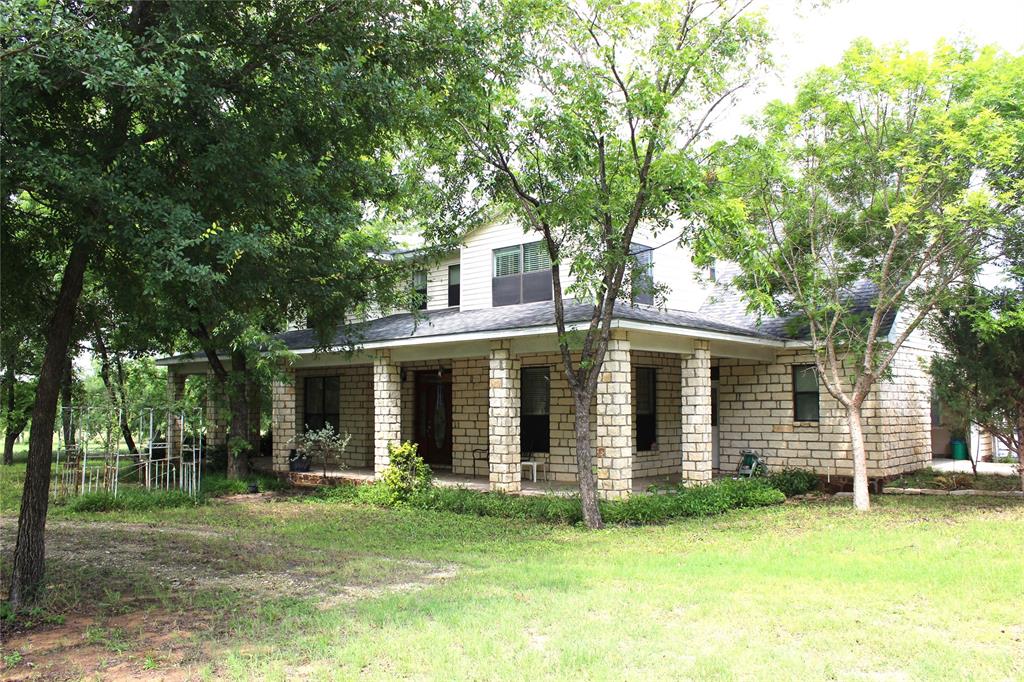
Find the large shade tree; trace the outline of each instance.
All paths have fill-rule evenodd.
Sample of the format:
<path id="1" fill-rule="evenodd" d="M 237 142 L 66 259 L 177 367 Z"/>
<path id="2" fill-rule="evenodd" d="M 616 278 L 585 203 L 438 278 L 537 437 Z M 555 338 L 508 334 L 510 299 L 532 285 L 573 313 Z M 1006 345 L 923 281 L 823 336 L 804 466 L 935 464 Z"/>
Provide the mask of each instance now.
<path id="1" fill-rule="evenodd" d="M 439 61 L 437 43 L 420 35 L 434 23 L 433 6 L 389 0 L 356 3 L 307 0 L 283 3 L 260 0 L 210 3 L 126 2 L 49 2 L 14 0 L 5 4 L 0 29 L 4 227 L 25 250 L 42 253 L 55 270 L 31 422 L 28 464 L 14 556 L 10 596 L 16 608 L 34 597 L 43 577 L 44 535 L 56 401 L 77 318 L 87 330 L 79 305 L 87 272 L 98 279 L 109 302 L 140 322 L 139 333 L 167 340 L 177 333 L 156 316 L 165 314 L 182 329 L 211 337 L 215 346 L 235 348 L 239 333 L 267 332 L 266 311 L 302 295 L 305 301 L 323 301 L 322 328 L 341 312 L 344 289 L 332 288 L 331 259 L 367 246 L 357 224 L 363 208 L 387 184 L 388 146 L 397 140 L 395 112 L 413 112 L 427 75 Z M 305 259 L 300 271 L 276 267 L 278 258 Z"/>
<path id="2" fill-rule="evenodd" d="M 728 179 L 746 200 L 750 228 L 732 244 L 741 245 L 744 271 L 734 282 L 758 311 L 794 316 L 794 325 L 809 338 L 820 380 L 845 411 L 849 429 L 856 509 L 869 509 L 866 458 L 861 411 L 873 387 L 888 374 L 896 353 L 938 306 L 955 304 L 956 284 L 973 281 L 980 265 L 989 257 L 989 248 L 1006 223 L 1014 198 L 999 187 L 1017 141 L 1005 109 L 1020 109 L 1019 88 L 1003 87 L 986 102 L 975 95 L 1009 59 L 996 52 L 942 44 L 932 53 L 911 53 L 900 47 L 880 48 L 859 40 L 848 51 L 838 65 L 820 69 L 803 80 L 793 103 L 773 102 L 755 124 L 757 133 L 734 147 L 736 172 Z M 853 292 L 870 291 L 867 302 Z M 1004 111 L 990 104 L 1002 101 Z"/>
<path id="3" fill-rule="evenodd" d="M 490 42 L 486 52 L 473 53 L 461 65 L 464 81 L 474 84 L 451 94 L 440 106 L 449 134 L 438 138 L 422 158 L 449 182 L 437 196 L 450 197 L 463 209 L 485 202 L 499 219 L 510 216 L 544 242 L 553 267 L 554 309 L 563 368 L 571 390 L 575 411 L 575 452 L 584 516 L 589 527 L 600 527 L 590 430 L 590 411 L 605 358 L 616 302 L 631 303 L 632 242 L 638 228 L 656 234 L 664 232 L 705 249 L 704 232 L 736 218 L 735 207 L 720 195 L 708 142 L 712 124 L 740 88 L 751 84 L 767 60 L 765 22 L 747 11 L 750 2 L 575 2 L 511 0 L 485 4 L 484 33 L 508 38 Z M 593 304 L 589 320 L 572 333 L 564 314 L 564 296 Z"/>

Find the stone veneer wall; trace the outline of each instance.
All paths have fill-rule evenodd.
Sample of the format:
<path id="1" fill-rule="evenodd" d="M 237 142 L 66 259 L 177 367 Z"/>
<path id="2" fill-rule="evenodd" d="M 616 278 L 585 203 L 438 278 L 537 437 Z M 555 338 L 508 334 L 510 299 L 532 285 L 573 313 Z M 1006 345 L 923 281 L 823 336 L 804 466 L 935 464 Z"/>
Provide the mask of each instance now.
<path id="1" fill-rule="evenodd" d="M 294 424 L 294 433 L 301 433 L 305 427 L 303 423 L 304 407 L 305 379 L 311 377 L 339 376 L 339 407 L 340 413 L 339 430 L 352 435 L 342 461 L 347 467 L 373 467 L 374 440 L 373 427 L 373 365 L 354 365 L 347 366 L 299 370 L 295 372 L 296 378 Z M 287 449 L 296 447 L 293 441 Z"/>
<path id="2" fill-rule="evenodd" d="M 488 402 L 489 362 L 487 357 L 456 359 L 452 360 L 452 429 L 453 473 L 486 477 L 489 473 L 487 457 L 477 460 L 473 450 L 481 449 L 486 452 L 489 448 L 488 435 Z"/>
<path id="3" fill-rule="evenodd" d="M 767 457 L 770 468 L 796 467 L 813 469 L 821 474 L 852 476 L 852 466 L 844 408 L 822 386 L 820 392 L 820 422 L 794 422 L 793 417 L 792 390 L 792 365 L 813 364 L 813 355 L 808 351 L 781 351 L 773 364 L 725 358 L 715 361 L 719 369 L 719 409 L 720 469 L 726 472 L 735 470 L 742 449 L 755 449 Z M 863 406 L 869 476 L 888 476 L 924 467 L 930 459 L 930 380 L 926 371 L 917 363 L 923 351 L 904 348 L 894 362 L 892 378 L 876 387 Z"/>
<path id="4" fill-rule="evenodd" d="M 891 379 L 880 383 L 863 408 L 863 416 L 869 471 L 872 475 L 891 476 L 927 466 L 931 459 L 931 378 L 926 366 L 932 354 L 929 350 L 904 346 L 897 354 L 893 362 Z"/>
<path id="5" fill-rule="evenodd" d="M 682 406 L 682 477 L 683 481 L 703 483 L 711 480 L 713 471 L 713 452 L 711 412 L 711 364 L 709 342 L 704 340 L 694 340 L 694 351 L 692 356 L 682 360 L 681 380 Z"/>
<path id="6" fill-rule="evenodd" d="M 631 420 L 635 426 L 635 387 L 636 367 L 655 367 L 657 371 L 657 451 L 636 453 L 634 444 L 633 477 L 669 475 L 679 475 L 681 465 L 681 426 L 680 355 L 645 351 L 632 351 L 631 356 L 632 411 Z M 488 359 L 481 358 L 453 359 L 453 473 L 487 476 L 487 462 L 473 460 L 473 449 L 488 449 L 487 428 L 488 398 L 487 393 Z M 556 353 L 530 353 L 519 355 L 521 367 L 548 366 L 550 370 L 550 426 L 549 479 L 561 482 L 576 482 L 576 473 L 573 399 L 562 366 L 561 356 Z M 591 410 L 592 423 L 591 438 L 596 448 L 597 436 L 596 401 Z M 423 363 L 435 368 L 437 363 Z"/>
<path id="7" fill-rule="evenodd" d="M 681 356 L 674 354 L 633 350 L 632 355 L 632 370 L 631 374 L 633 411 L 633 424 L 636 425 L 636 393 L 637 367 L 653 367 L 656 371 L 656 449 L 648 451 L 637 451 L 634 443 L 633 477 L 642 477 L 676 475 L 680 473 L 682 447 L 681 434 L 681 390 Z"/>
<path id="8" fill-rule="evenodd" d="M 298 393 L 294 371 L 289 368 L 284 368 L 281 376 L 273 381 L 271 387 L 271 427 L 273 435 L 272 448 L 272 466 L 275 471 L 288 471 L 288 452 L 295 447 L 294 438 L 297 432 L 297 414 L 301 416 L 301 410 L 296 409 L 297 402 L 296 398 Z"/>

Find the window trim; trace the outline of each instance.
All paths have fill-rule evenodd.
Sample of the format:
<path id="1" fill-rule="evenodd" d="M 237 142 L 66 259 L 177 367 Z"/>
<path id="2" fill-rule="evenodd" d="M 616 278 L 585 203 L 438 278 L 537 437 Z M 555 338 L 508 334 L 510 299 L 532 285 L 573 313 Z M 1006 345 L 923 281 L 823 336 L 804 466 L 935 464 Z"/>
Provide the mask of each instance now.
<path id="1" fill-rule="evenodd" d="M 534 365 L 520 367 L 520 447 L 522 452 L 541 453 L 549 453 L 551 438 L 551 399 L 550 395 L 551 367 Z M 545 413 L 528 414 L 525 408 L 526 385 L 527 377 L 531 374 L 542 375 L 546 391 Z M 543 438 L 539 440 L 546 448 L 533 448 L 529 450 L 525 447 L 528 422 L 532 423 L 531 429 L 536 428 L 544 432 Z M 546 427 L 539 426 L 542 422 Z M 535 437 L 530 440 L 537 440 Z"/>
<path id="2" fill-rule="evenodd" d="M 498 307 L 553 300 L 553 267 L 544 240 L 539 240 L 498 248 L 492 250 L 492 307 Z M 510 256 L 517 253 L 515 272 L 499 275 L 498 258 Z M 547 266 L 527 270 L 527 258 L 526 249 L 536 247 L 537 262 Z M 537 291 L 543 283 L 547 285 L 544 289 L 542 297 L 537 298 Z M 504 283 L 499 294 L 497 285 L 498 281 Z"/>
<path id="3" fill-rule="evenodd" d="M 333 374 L 315 375 L 303 377 L 302 395 L 303 401 L 302 427 L 304 432 L 310 423 L 310 415 L 315 414 L 322 418 L 324 424 L 330 423 L 336 433 L 340 433 L 341 410 L 340 375 Z M 322 408 L 321 412 L 313 413 L 309 410 L 310 403 L 309 398 L 310 380 L 319 380 L 321 384 L 320 388 L 321 394 L 320 398 Z M 338 410 L 336 413 L 323 411 L 326 406 L 325 398 L 328 394 L 327 387 L 328 380 L 333 380 L 336 385 L 337 405 Z M 327 416 L 335 416 L 337 423 L 328 421 Z"/>
<path id="4" fill-rule="evenodd" d="M 816 364 L 794 364 L 791 371 L 793 414 L 793 421 L 797 422 L 816 423 L 820 422 L 820 380 L 818 376 Z M 817 409 L 816 410 L 817 415 L 812 418 L 802 417 L 799 413 L 798 400 L 798 396 L 805 396 L 810 395 L 815 396 Z M 797 377 L 800 372 L 809 369 L 813 370 L 815 379 L 815 391 L 802 390 L 798 390 L 797 381 Z"/>
<path id="5" fill-rule="evenodd" d="M 461 264 L 453 264 L 448 266 L 448 307 L 458 307 L 461 303 Z M 452 284 L 452 273 L 454 268 L 457 272 L 459 281 L 455 284 Z"/>
<path id="6" fill-rule="evenodd" d="M 631 302 L 637 304 L 654 305 L 654 265 L 653 260 L 654 248 L 643 244 L 633 243 L 630 248 L 631 254 L 636 262 L 633 265 L 634 269 L 631 275 Z M 637 292 L 637 287 L 642 282 L 650 290 Z M 641 255 L 647 261 L 641 262 Z M 637 272 L 641 266 L 644 272 Z"/>
<path id="7" fill-rule="evenodd" d="M 418 310 L 426 310 L 428 307 L 429 283 L 429 273 L 425 270 L 418 270 L 413 272 L 412 277 L 412 288 L 414 295 L 421 297 L 415 302 Z M 417 286 L 417 277 L 422 275 L 423 286 L 421 288 Z"/>

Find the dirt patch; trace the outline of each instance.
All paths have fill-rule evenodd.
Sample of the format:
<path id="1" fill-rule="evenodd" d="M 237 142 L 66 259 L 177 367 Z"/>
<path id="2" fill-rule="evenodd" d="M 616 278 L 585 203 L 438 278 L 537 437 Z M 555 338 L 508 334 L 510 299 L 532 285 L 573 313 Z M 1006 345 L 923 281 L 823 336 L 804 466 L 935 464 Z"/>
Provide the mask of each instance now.
<path id="1" fill-rule="evenodd" d="M 309 547 L 275 540 L 270 530 L 189 526 L 165 526 L 131 523 L 52 520 L 47 526 L 47 623 L 22 631 L 8 629 L 4 634 L 2 679 L 77 679 L 99 675 L 103 679 L 190 679 L 200 676 L 200 669 L 216 659 L 214 652 L 223 647 L 232 619 L 244 618 L 247 609 L 276 600 L 306 600 L 309 609 L 329 609 L 385 595 L 416 590 L 447 580 L 457 574 L 455 565 Z M 15 523 L 3 523 L 0 541 L 12 542 Z M 261 511 L 268 506 L 264 499 L 249 502 Z"/>
<path id="2" fill-rule="evenodd" d="M 170 681 L 194 679 L 199 676 L 198 663 L 209 656 L 210 645 L 201 639 L 206 627 L 195 615 L 148 610 L 134 612 L 113 617 L 85 616 L 68 617 L 61 625 L 44 627 L 17 635 L 4 643 L 4 680 L 25 680 L 34 679 L 59 680 L 98 676 L 105 680 L 145 680 L 157 678 Z"/>

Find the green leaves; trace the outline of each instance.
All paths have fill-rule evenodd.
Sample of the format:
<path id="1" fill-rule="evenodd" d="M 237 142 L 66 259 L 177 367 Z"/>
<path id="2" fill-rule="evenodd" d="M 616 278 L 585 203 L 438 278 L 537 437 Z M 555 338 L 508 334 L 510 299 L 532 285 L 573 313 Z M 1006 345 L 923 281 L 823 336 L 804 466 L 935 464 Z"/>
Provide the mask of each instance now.
<path id="1" fill-rule="evenodd" d="M 847 361 L 842 371 L 852 384 L 882 376 L 895 350 L 934 307 L 956 297 L 955 283 L 972 281 L 982 264 L 993 255 L 997 237 L 1019 218 L 1009 159 L 1020 159 L 1024 145 L 1020 130 L 1021 89 L 1000 74 L 1020 69 L 1021 58 L 941 43 L 932 54 L 911 53 L 902 48 L 877 48 L 863 40 L 854 43 L 837 66 L 818 69 L 804 80 L 794 103 L 772 103 L 756 123 L 757 135 L 723 151 L 735 168 L 731 187 L 746 204 L 749 224 L 764 237 L 750 241 L 756 256 L 743 243 L 753 235 L 740 229 L 728 252 L 743 260 L 743 274 L 736 280 L 753 306 L 765 312 L 794 311 L 810 321 L 815 348 L 823 352 L 840 346 Z M 907 324 L 889 345 L 878 334 L 883 318 L 903 310 Z M 864 304 L 851 294 L 862 280 L 871 280 L 876 291 L 869 303 L 875 314 L 864 314 Z"/>

